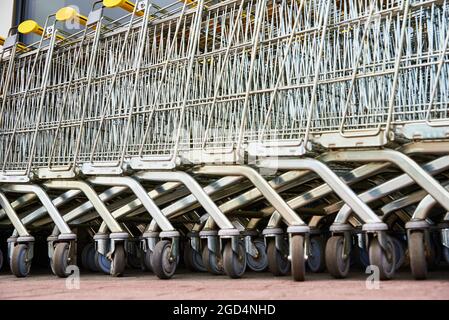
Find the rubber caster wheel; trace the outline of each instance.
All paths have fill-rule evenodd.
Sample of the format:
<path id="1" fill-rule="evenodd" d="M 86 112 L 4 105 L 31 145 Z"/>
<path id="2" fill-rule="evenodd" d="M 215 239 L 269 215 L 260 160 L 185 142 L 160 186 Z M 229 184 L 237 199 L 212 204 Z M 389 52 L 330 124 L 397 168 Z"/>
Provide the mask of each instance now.
<path id="1" fill-rule="evenodd" d="M 204 264 L 208 272 L 215 275 L 222 275 L 223 273 L 223 265 L 221 257 L 218 256 L 214 253 L 209 250 L 207 246 L 204 246 L 202 254 L 203 265 Z"/>
<path id="2" fill-rule="evenodd" d="M 241 242 L 238 242 L 237 248 L 237 252 L 233 252 L 231 241 L 227 241 L 223 253 L 223 267 L 224 271 L 229 277 L 234 279 L 239 278 L 245 273 L 247 261 L 246 260 L 246 252 L 244 246 Z"/>
<path id="3" fill-rule="evenodd" d="M 69 253 L 70 247 L 68 243 L 61 242 L 63 243 L 57 243 L 54 252 L 52 260 L 52 269 L 55 275 L 61 278 L 65 278 L 69 276 L 70 274 L 71 273 L 67 272 L 67 268 L 70 264 L 70 260 Z"/>
<path id="4" fill-rule="evenodd" d="M 369 258 L 371 265 L 376 265 L 379 269 L 379 274 L 380 280 L 389 280 L 393 278 L 395 270 L 396 265 L 395 250 L 394 244 L 390 236 L 386 236 L 386 248 L 387 252 L 384 251 L 380 245 L 379 241 L 377 237 L 372 240 L 369 247 Z"/>
<path id="5" fill-rule="evenodd" d="M 97 269 L 106 274 L 110 274 L 111 266 L 111 261 L 105 256 L 96 251 L 95 254 L 95 264 Z"/>
<path id="6" fill-rule="evenodd" d="M 29 248 L 27 244 L 17 244 L 13 249 L 12 257 L 10 263 L 10 267 L 13 274 L 17 277 L 22 278 L 28 276 L 30 272 L 31 265 L 31 261 L 27 257 Z"/>
<path id="7" fill-rule="evenodd" d="M 413 277 L 417 280 L 423 280 L 427 278 L 428 271 L 427 266 L 426 252 L 425 248 L 424 233 L 419 231 L 414 231 L 416 232 L 411 232 L 408 241 L 409 250 L 410 266 Z"/>
<path id="8" fill-rule="evenodd" d="M 292 277 L 294 281 L 304 281 L 305 279 L 306 259 L 305 261 L 304 241 L 305 243 L 304 235 L 293 235 L 291 238 L 291 246 L 292 250 L 291 255 L 291 265 Z"/>
<path id="9" fill-rule="evenodd" d="M 115 245 L 115 249 L 112 256 L 112 260 L 110 264 L 110 275 L 114 277 L 122 276 L 125 270 L 126 266 L 126 256 L 124 247 L 123 243 L 116 243 Z"/>
<path id="10" fill-rule="evenodd" d="M 288 256 L 279 251 L 276 247 L 275 239 L 270 239 L 268 242 L 267 252 L 268 260 L 268 268 L 271 273 L 275 276 L 283 276 L 287 275 L 290 270 L 290 263 L 288 259 Z"/>
<path id="11" fill-rule="evenodd" d="M 185 264 L 187 269 L 193 272 L 206 272 L 207 270 L 204 264 L 202 259 L 202 255 L 197 251 L 192 248 L 191 244 L 187 241 L 184 246 L 184 256 L 183 254 Z"/>
<path id="12" fill-rule="evenodd" d="M 399 270 L 403 265 L 405 260 L 405 252 L 404 247 L 401 241 L 394 237 L 390 238 L 392 239 L 394 245 L 395 253 L 395 270 Z"/>
<path id="13" fill-rule="evenodd" d="M 325 263 L 325 251 L 324 240 L 320 237 L 312 237 L 310 240 L 310 253 L 307 260 L 307 265 L 311 272 L 316 273 L 320 273 L 324 271 L 326 266 Z"/>
<path id="14" fill-rule="evenodd" d="M 153 252 L 151 259 L 152 263 L 153 271 L 160 279 L 168 279 L 172 278 L 176 270 L 177 264 L 177 259 L 173 259 L 171 253 L 172 245 L 170 241 L 166 240 L 160 240 L 156 245 Z"/>
<path id="15" fill-rule="evenodd" d="M 96 254 L 95 245 L 92 243 L 87 244 L 83 249 L 81 258 L 84 269 L 88 270 L 92 272 L 98 272 L 99 270 L 95 262 L 95 252 Z"/>
<path id="16" fill-rule="evenodd" d="M 256 246 L 257 252 L 258 252 L 256 257 L 254 257 L 250 254 L 246 254 L 247 265 L 250 269 L 251 270 L 257 272 L 262 272 L 266 270 L 268 266 L 268 258 L 266 250 L 267 250 L 264 241 L 259 240 L 255 240 L 254 243 L 255 248 Z"/>
<path id="17" fill-rule="evenodd" d="M 345 257 L 343 256 L 345 243 L 344 242 L 344 236 L 333 236 L 328 239 L 326 244 L 325 253 L 325 262 L 328 272 L 335 278 L 341 279 L 346 278 L 349 272 L 350 264 L 350 256 Z"/>

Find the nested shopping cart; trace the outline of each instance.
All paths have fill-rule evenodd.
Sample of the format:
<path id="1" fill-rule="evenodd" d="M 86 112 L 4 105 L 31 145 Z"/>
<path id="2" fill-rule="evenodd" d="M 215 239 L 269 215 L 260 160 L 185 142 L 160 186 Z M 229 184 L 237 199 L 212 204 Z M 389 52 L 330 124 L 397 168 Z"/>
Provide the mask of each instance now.
<path id="1" fill-rule="evenodd" d="M 284 50 L 282 74 L 278 75 L 275 89 L 269 97 L 260 122 L 255 122 L 259 138 L 249 144 L 249 152 L 259 157 L 282 156 L 293 156 L 292 152 L 307 152 L 308 143 L 317 143 L 332 151 L 322 156 L 322 162 L 386 162 L 394 164 L 406 173 L 402 178 L 408 182 L 395 185 L 396 190 L 402 188 L 411 183 L 416 183 L 446 208 L 448 194 L 444 187 L 406 154 L 424 153 L 447 154 L 447 106 L 445 88 L 439 81 L 444 78 L 444 67 L 447 56 L 447 36 L 444 27 L 447 23 L 447 4 L 419 2 L 373 2 L 360 8 L 350 1 L 333 3 L 325 2 L 316 6 L 324 11 L 318 31 L 321 37 L 311 43 L 305 41 L 289 42 Z M 352 210 L 363 223 L 363 230 L 371 234 L 369 241 L 369 257 L 372 264 L 379 266 L 382 278 L 390 278 L 394 272 L 395 262 L 393 244 L 385 234 L 386 226 L 378 217 L 365 209 L 358 211 L 341 195 L 347 207 L 337 216 L 331 230 L 335 235 L 328 240 L 326 251 L 326 261 L 329 271 L 336 276 L 345 276 L 349 268 L 350 238 L 347 231 L 349 214 Z M 297 159 L 260 160 L 261 167 L 313 170 L 313 165 L 302 166 Z M 383 165 L 373 163 L 353 170 L 348 182 L 368 177 L 379 170 Z M 388 148 L 394 144 L 418 140 L 432 140 L 431 142 L 406 146 L 402 152 Z M 325 179 L 328 187 L 321 186 L 320 196 L 329 192 L 333 183 L 341 181 L 334 176 L 330 181 Z M 312 67 L 292 64 L 295 56 L 310 62 Z M 307 197 L 303 196 L 289 203 L 297 207 L 307 203 Z M 439 171 L 448 169 L 444 157 L 439 160 Z M 278 224 L 280 219 L 273 215 L 270 227 Z M 305 108 L 291 106 L 300 100 Z M 279 152 L 285 141 L 284 154 Z M 301 142 L 296 148 L 292 144 Z M 423 80 L 430 76 L 431 81 Z M 420 23 L 427 25 L 422 29 Z M 358 199 L 354 194 L 351 199 Z M 424 29 L 428 33 L 420 33 Z"/>
<path id="2" fill-rule="evenodd" d="M 294 280 L 304 280 L 306 263 L 314 270 L 326 268 L 335 277 L 346 277 L 356 237 L 356 248 L 366 250 L 369 263 L 378 266 L 382 279 L 391 279 L 403 256 L 394 237 L 393 215 L 400 218 L 399 226 L 407 232 L 412 272 L 418 279 L 426 276 L 426 262 L 435 228 L 446 251 L 448 247 L 447 214 L 433 213 L 436 204 L 449 211 L 449 194 L 445 188 L 448 165 L 448 4 L 444 1 L 263 0 L 195 1 L 175 2 L 163 8 L 149 1 L 106 0 L 95 4 L 87 18 L 67 7 L 58 12 L 61 22 L 71 18 L 86 26 L 82 32 L 60 39 L 60 24 L 47 22 L 43 29 L 30 20 L 22 26 L 24 32 L 38 32 L 42 40 L 16 55 L 17 40 L 8 38 L 11 50 L 0 66 L 2 78 L 1 144 L 5 151 L 1 157 L 3 169 L 1 190 L 8 193 L 27 193 L 13 201 L 0 194 L 2 205 L 22 240 L 11 239 L 12 247 L 28 236 L 27 225 L 56 224 L 49 246 L 54 273 L 65 277 L 67 262 L 60 258 L 73 254 L 72 239 L 60 238 L 69 231 L 67 223 L 74 225 L 95 221 L 102 223 L 94 235 L 97 264 L 115 276 L 124 272 L 126 253 L 130 259 L 136 239 L 140 242 L 144 264 L 163 279 L 174 275 L 181 251 L 179 227 L 189 231 L 183 257 L 196 269 L 242 277 L 247 265 L 254 270 L 269 268 L 274 275 L 285 275 L 291 267 Z M 45 205 L 21 220 L 15 212 L 24 202 L 34 201 L 32 193 L 46 199 Z M 130 229 L 121 221 L 140 215 L 153 220 L 129 240 Z M 103 11 L 120 6 L 130 14 L 107 24 Z M 89 200 L 60 215 L 56 210 L 82 194 Z M 67 190 L 51 200 L 44 190 Z M 367 204 L 375 208 L 378 200 L 386 202 L 375 212 Z M 325 230 L 332 233 L 324 249 Z M 23 248 L 32 247 L 30 237 Z M 321 209 L 308 208 L 319 203 Z M 44 218 L 48 211 L 53 221 Z"/>

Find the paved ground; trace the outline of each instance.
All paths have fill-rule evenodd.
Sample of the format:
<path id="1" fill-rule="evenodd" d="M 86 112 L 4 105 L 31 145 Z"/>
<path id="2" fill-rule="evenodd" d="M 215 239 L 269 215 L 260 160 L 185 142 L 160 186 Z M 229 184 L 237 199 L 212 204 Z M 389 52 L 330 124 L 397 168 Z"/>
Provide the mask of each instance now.
<path id="1" fill-rule="evenodd" d="M 206 274 L 195 274 L 179 271 L 175 278 L 167 281 L 158 280 L 154 275 L 137 272 L 132 272 L 123 278 L 113 278 L 105 275 L 95 274 L 82 274 L 80 278 L 80 289 L 67 289 L 65 280 L 56 278 L 45 272 L 32 273 L 27 279 L 18 279 L 9 274 L 4 272 L 0 274 L 0 300 L 9 299 L 170 299 L 174 300 L 191 299 L 341 299 L 449 299 L 449 269 L 432 273 L 430 279 L 425 281 L 413 281 L 408 271 L 400 272 L 393 281 L 381 282 L 379 289 L 367 290 L 366 285 L 366 276 L 359 272 L 351 273 L 348 279 L 340 280 L 331 279 L 328 274 L 308 274 L 307 282 L 299 283 L 292 282 L 289 277 L 275 278 L 269 273 L 247 273 L 243 279 L 232 280 L 224 276 L 214 276 Z"/>

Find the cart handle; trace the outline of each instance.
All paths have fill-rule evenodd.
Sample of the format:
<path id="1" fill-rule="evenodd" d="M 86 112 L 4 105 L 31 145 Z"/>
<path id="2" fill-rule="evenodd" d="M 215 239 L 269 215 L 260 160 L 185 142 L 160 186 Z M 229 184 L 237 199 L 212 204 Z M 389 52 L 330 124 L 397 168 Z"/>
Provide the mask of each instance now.
<path id="1" fill-rule="evenodd" d="M 65 7 L 60 9 L 59 9 L 56 14 L 56 20 L 62 22 L 66 21 L 73 20 L 80 24 L 84 26 L 86 26 L 88 19 L 88 18 L 78 13 L 76 9 L 72 7 Z"/>
<path id="2" fill-rule="evenodd" d="M 116 8 L 118 7 L 123 9 L 131 13 L 133 13 L 135 8 L 135 4 L 132 2 L 128 0 L 103 0 L 103 5 L 107 8 Z M 134 13 L 138 16 L 142 16 L 145 14 L 141 11 L 137 11 Z"/>
<path id="3" fill-rule="evenodd" d="M 25 45 L 21 43 L 19 43 L 18 42 L 17 47 L 19 50 L 20 51 L 26 51 L 27 49 Z M 6 40 L 6 38 L 0 36 L 0 46 L 3 46 Z"/>
<path id="4" fill-rule="evenodd" d="M 29 34 L 33 33 L 40 36 L 43 36 L 44 32 L 44 30 L 36 21 L 32 20 L 26 20 L 19 25 L 18 30 L 20 33 L 25 34 Z M 59 40 L 65 40 L 63 39 L 65 38 L 60 35 L 56 35 Z"/>

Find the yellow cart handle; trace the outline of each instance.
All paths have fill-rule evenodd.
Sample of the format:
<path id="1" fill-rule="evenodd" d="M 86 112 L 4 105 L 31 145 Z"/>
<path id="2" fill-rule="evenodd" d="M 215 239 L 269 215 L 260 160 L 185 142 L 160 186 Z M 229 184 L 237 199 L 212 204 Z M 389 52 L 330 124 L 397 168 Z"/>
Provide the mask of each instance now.
<path id="1" fill-rule="evenodd" d="M 20 51 L 24 51 L 27 50 L 26 46 L 20 43 L 19 44 L 18 42 L 17 47 Z M 0 46 L 3 46 L 6 40 L 6 39 L 0 36 Z"/>
<path id="2" fill-rule="evenodd" d="M 61 22 L 68 21 L 74 21 L 84 26 L 86 26 L 88 18 L 78 13 L 76 9 L 72 7 L 64 7 L 57 11 L 56 16 L 56 20 Z"/>
<path id="3" fill-rule="evenodd" d="M 133 13 L 134 12 L 135 4 L 132 2 L 128 0 L 103 0 L 103 5 L 107 8 L 116 8 L 118 7 L 123 9 L 131 13 Z M 135 13 L 138 16 L 142 16 L 145 14 L 141 11 Z"/>
<path id="4" fill-rule="evenodd" d="M 26 20 L 19 25 L 18 30 L 20 33 L 25 34 L 29 34 L 33 33 L 40 36 L 43 36 L 44 32 L 44 30 L 38 23 L 33 20 Z M 64 40 L 64 37 L 57 35 L 58 40 Z"/>

